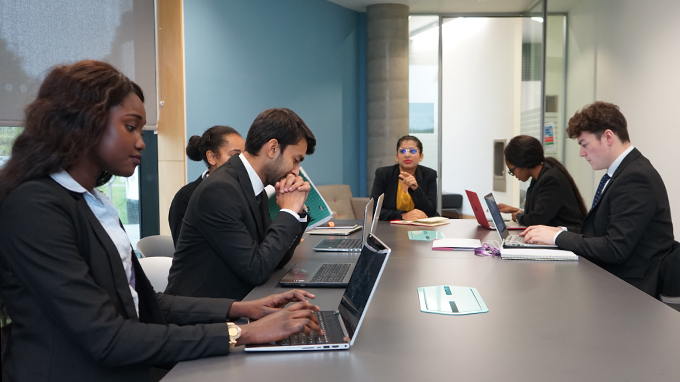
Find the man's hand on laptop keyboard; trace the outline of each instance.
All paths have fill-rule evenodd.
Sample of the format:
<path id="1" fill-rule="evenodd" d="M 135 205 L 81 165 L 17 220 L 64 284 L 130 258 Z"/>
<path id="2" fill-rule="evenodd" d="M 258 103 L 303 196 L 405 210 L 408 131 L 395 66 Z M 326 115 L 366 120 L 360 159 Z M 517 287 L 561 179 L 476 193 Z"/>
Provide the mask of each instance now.
<path id="1" fill-rule="evenodd" d="M 525 237 L 525 242 L 531 244 L 538 244 L 553 245 L 555 244 L 554 240 L 557 233 L 562 231 L 562 229 L 558 227 L 554 227 L 541 225 L 531 226 L 526 229 L 518 235 Z"/>

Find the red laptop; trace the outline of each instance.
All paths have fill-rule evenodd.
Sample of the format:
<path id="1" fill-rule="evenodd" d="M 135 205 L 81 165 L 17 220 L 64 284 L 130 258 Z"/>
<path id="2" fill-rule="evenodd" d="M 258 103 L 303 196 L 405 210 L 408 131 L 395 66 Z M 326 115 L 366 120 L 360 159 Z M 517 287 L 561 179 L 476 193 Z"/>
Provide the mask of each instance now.
<path id="1" fill-rule="evenodd" d="M 495 228 L 493 221 L 487 220 L 486 215 L 483 209 L 478 196 L 476 193 L 468 190 L 465 191 L 467 195 L 474 212 L 476 218 L 478 222 L 482 227 L 492 230 L 496 229 Z M 511 221 L 506 222 L 507 229 L 512 230 L 522 230 L 528 228 L 525 226 L 520 226 L 517 222 Z"/>

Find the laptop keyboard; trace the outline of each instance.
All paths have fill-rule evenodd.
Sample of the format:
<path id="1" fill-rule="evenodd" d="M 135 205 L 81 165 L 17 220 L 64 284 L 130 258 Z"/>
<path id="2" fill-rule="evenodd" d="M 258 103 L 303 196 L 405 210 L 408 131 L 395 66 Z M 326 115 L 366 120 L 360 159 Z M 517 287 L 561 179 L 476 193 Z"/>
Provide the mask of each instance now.
<path id="1" fill-rule="evenodd" d="M 320 335 L 316 332 L 312 330 L 308 336 L 303 333 L 298 333 L 281 341 L 280 340 L 280 345 L 294 345 L 317 344 L 324 344 L 329 343 L 327 326 L 324 317 L 321 312 L 313 312 L 318 321 L 320 326 L 324 333 L 324 335 Z"/>
<path id="2" fill-rule="evenodd" d="M 344 263 L 346 264 L 323 264 L 312 278 L 311 282 L 342 282 L 350 268 L 350 264 Z"/>
<path id="3" fill-rule="evenodd" d="M 336 247 L 337 248 L 361 248 L 362 244 L 362 240 L 358 239 L 345 239 L 341 240 L 337 240 L 336 242 L 338 243 Z"/>
<path id="4" fill-rule="evenodd" d="M 523 238 L 517 235 L 509 235 L 505 240 L 506 243 L 523 244 Z"/>

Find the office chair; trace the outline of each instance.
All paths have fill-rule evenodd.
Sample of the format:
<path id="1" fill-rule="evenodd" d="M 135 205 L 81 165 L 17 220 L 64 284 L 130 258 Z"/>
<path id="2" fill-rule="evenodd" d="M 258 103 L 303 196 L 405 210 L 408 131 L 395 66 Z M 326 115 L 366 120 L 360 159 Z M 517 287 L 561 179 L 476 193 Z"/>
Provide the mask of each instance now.
<path id="1" fill-rule="evenodd" d="M 462 218 L 461 210 L 463 202 L 463 196 L 460 194 L 442 194 L 442 216 L 450 218 Z"/>
<path id="2" fill-rule="evenodd" d="M 167 286 L 169 271 L 171 267 L 173 259 L 169 257 L 158 256 L 156 257 L 145 257 L 138 260 L 151 284 L 156 292 L 164 292 Z"/>
<path id="3" fill-rule="evenodd" d="M 676 310 L 680 311 L 680 244 L 676 241 L 673 246 L 673 250 L 662 262 L 660 266 L 660 300 Z"/>
<path id="4" fill-rule="evenodd" d="M 175 249 L 173 240 L 171 236 L 161 235 L 153 235 L 142 238 L 137 244 L 137 249 L 141 252 L 144 257 L 156 257 L 160 256 L 173 258 Z"/>

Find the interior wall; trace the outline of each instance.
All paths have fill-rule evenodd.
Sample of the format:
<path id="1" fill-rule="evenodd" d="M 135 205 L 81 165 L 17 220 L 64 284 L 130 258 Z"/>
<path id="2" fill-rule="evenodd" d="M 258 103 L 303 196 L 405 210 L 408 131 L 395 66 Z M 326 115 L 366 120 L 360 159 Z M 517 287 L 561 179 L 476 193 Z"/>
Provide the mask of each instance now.
<path id="1" fill-rule="evenodd" d="M 305 121 L 317 138 L 316 154 L 306 157 L 303 166 L 316 184 L 349 184 L 354 195 L 361 195 L 359 184 L 359 159 L 360 138 L 359 133 L 359 38 L 360 25 L 359 13 L 323 0 L 252 0 L 246 1 L 192 0 L 184 2 L 187 120 L 187 137 L 202 134 L 208 127 L 218 124 L 225 124 L 233 127 L 245 137 L 252 122 L 259 113 L 267 108 L 284 107 L 292 109 Z M 201 163 L 188 161 L 188 180 L 196 179 L 206 167 Z"/>
<path id="2" fill-rule="evenodd" d="M 493 190 L 493 139 L 504 139 L 508 141 L 519 132 L 521 87 L 521 32 L 522 26 L 520 18 L 468 18 L 444 24 L 442 31 L 443 54 L 442 59 L 442 172 L 441 177 L 443 193 L 455 193 L 465 195 L 466 189 L 477 192 L 480 197 Z M 506 174 L 507 192 L 494 192 L 497 202 L 511 204 L 518 200 L 518 180 Z M 463 203 L 463 214 L 474 215 L 468 200 Z M 467 23 L 456 27 L 457 22 Z"/>
<path id="3" fill-rule="evenodd" d="M 653 4 L 632 0 L 584 0 L 570 14 L 570 33 L 580 38 L 570 39 L 570 57 L 578 47 L 587 47 L 581 56 L 581 62 L 569 60 L 569 80 L 568 92 L 583 95 L 593 92 L 592 99 L 583 98 L 580 105 L 576 104 L 577 98 L 572 98 L 571 113 L 585 104 L 594 100 L 601 100 L 618 104 L 627 120 L 631 142 L 650 160 L 665 182 L 670 201 L 676 239 L 680 236 L 680 179 L 676 176 L 678 161 L 675 154 L 680 136 L 679 122 L 671 115 L 678 107 L 677 90 L 680 86 L 680 50 L 677 42 L 680 37 L 680 24 L 676 21 L 680 11 L 680 2 L 673 0 L 657 0 Z M 594 173 L 582 158 L 577 158 L 581 163 L 582 172 L 569 166 L 569 171 L 590 174 L 590 182 L 582 182 L 587 176 L 581 176 L 577 181 L 589 204 L 602 172 Z M 572 157 L 578 156 L 578 147 L 568 149 Z M 580 79 L 574 77 L 579 70 L 585 76 Z M 586 34 L 581 28 L 591 28 L 592 33 Z M 588 66 L 593 74 L 588 75 Z"/>

